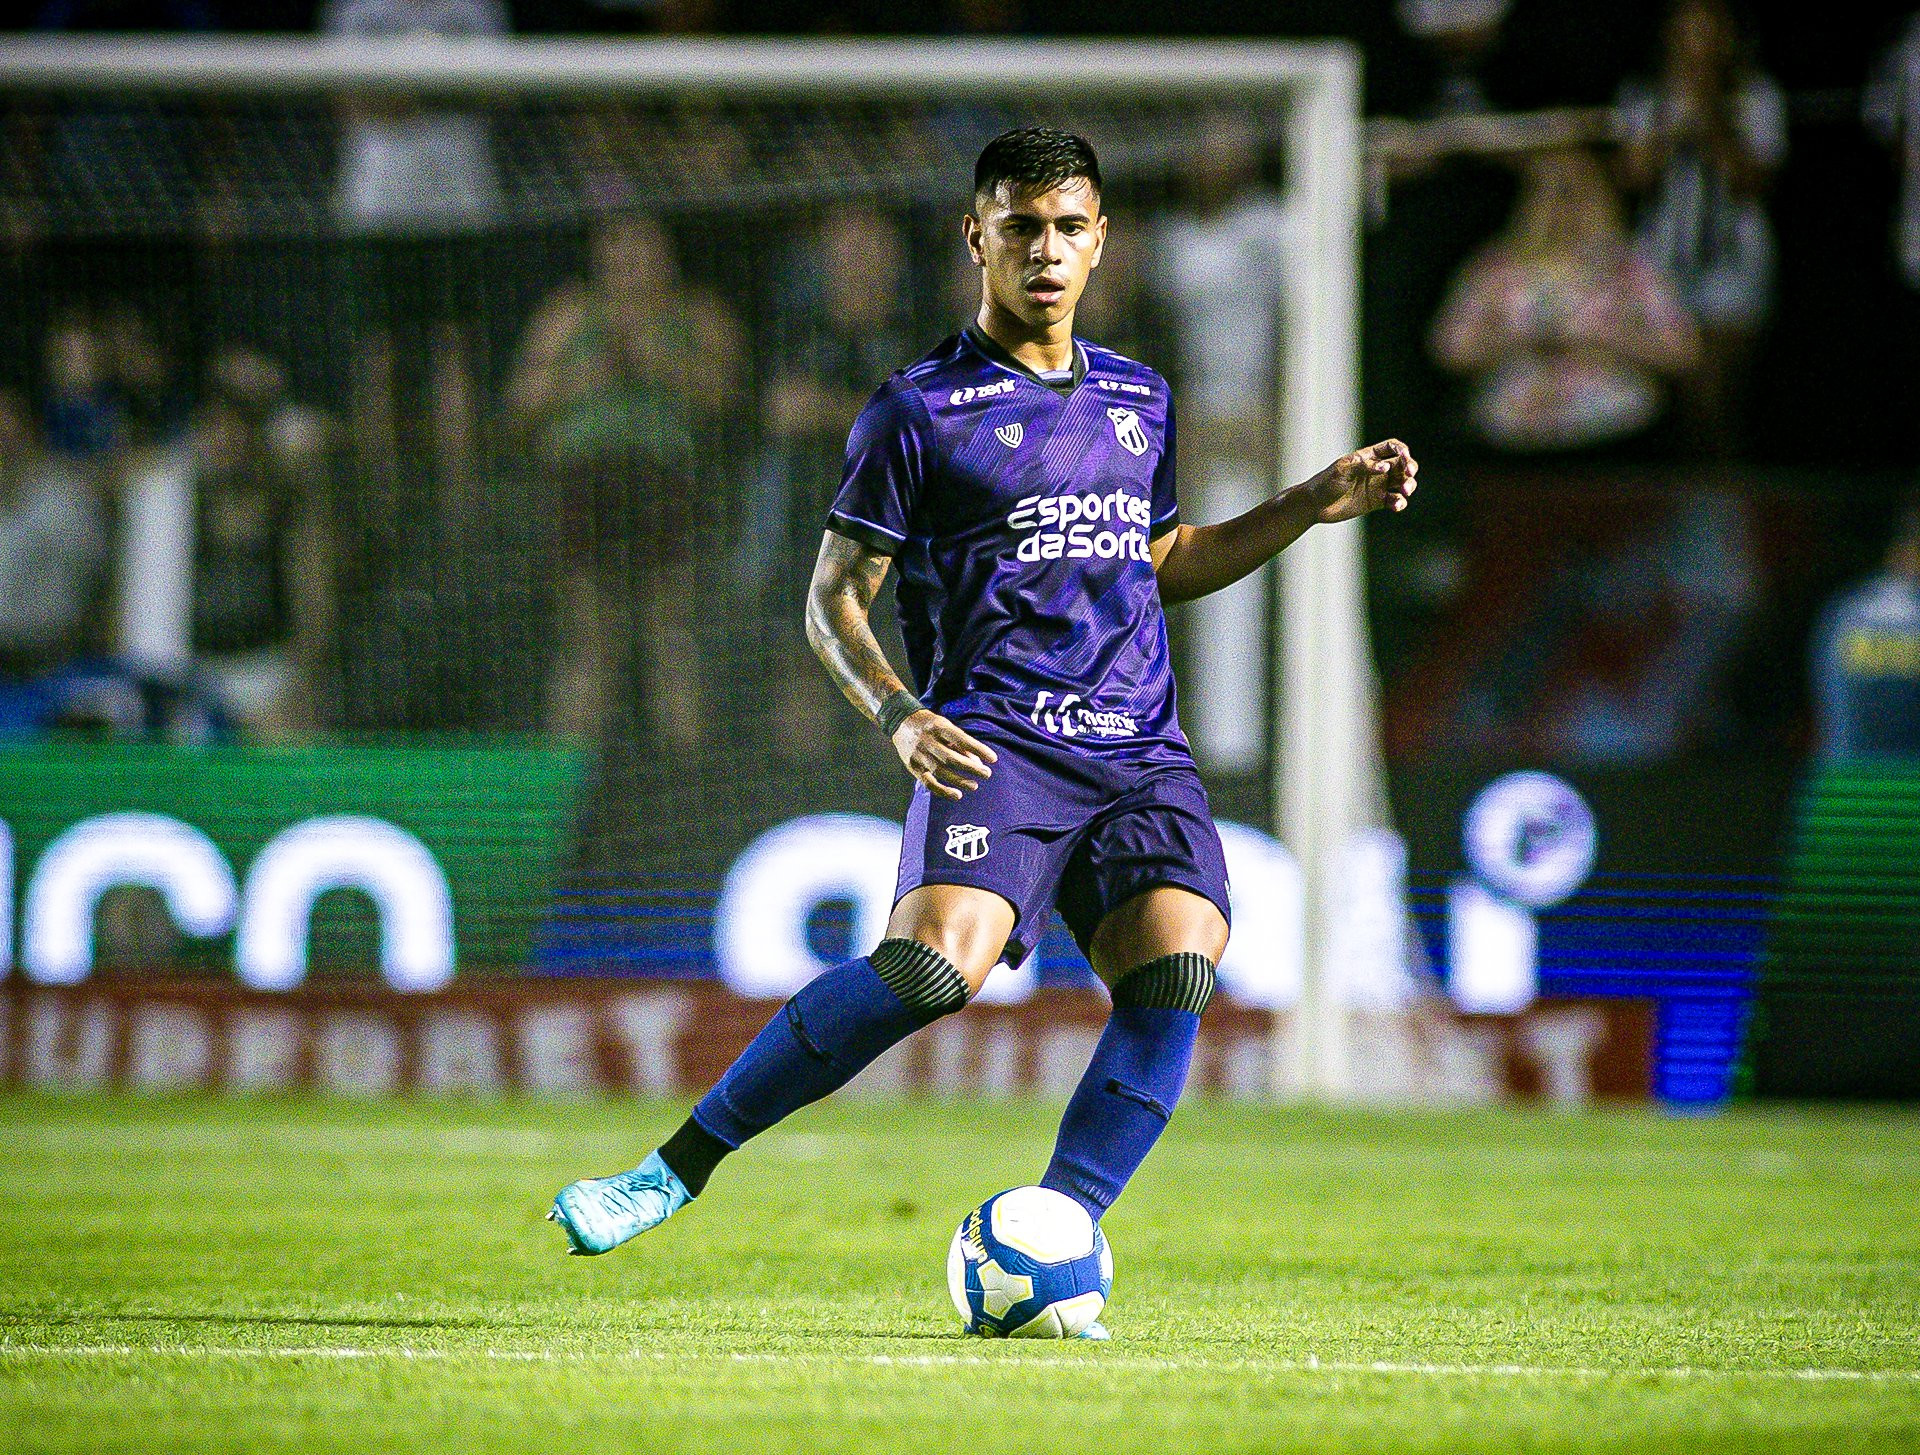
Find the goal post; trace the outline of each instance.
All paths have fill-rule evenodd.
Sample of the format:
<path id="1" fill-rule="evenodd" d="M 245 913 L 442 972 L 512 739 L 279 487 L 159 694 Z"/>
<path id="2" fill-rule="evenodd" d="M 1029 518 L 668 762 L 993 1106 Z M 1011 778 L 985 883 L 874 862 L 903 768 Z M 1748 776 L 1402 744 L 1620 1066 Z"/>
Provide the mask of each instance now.
<path id="1" fill-rule="evenodd" d="M 1252 98 L 1340 107 L 1357 104 L 1357 57 L 1340 42 L 1133 42 L 1081 40 L 601 39 L 496 38 L 318 39 L 284 36 L 179 38 L 41 36 L 0 37 L 0 89 L 222 96 L 313 96 L 345 93 L 478 98 L 697 95 L 709 97 L 936 97 L 1002 95 L 1036 86 L 1038 106 L 1069 94 Z"/>
<path id="2" fill-rule="evenodd" d="M 701 40 L 166 38 L 32 36 L 0 38 L 0 101 L 16 107 L 79 99 L 306 108 L 312 134 L 325 103 L 341 98 L 418 99 L 437 104 L 519 108 L 541 134 L 514 165 L 566 171 L 570 144 L 553 110 L 599 102 L 764 107 L 790 126 L 792 108 L 909 108 L 934 135 L 993 109 L 1071 123 L 1081 107 L 1099 112 L 1117 173 L 1172 165 L 1192 139 L 1181 132 L 1180 109 L 1228 103 L 1258 117 L 1285 156 L 1282 198 L 1296 251 L 1283 290 L 1276 408 L 1279 482 L 1301 480 L 1358 443 L 1358 268 L 1362 149 L 1358 54 L 1342 42 L 1123 42 L 1066 40 Z M 1312 530 L 1285 554 L 1274 576 L 1269 767 L 1276 834 L 1298 859 L 1305 885 L 1304 995 L 1275 1092 L 1338 1097 L 1347 1084 L 1346 1019 L 1330 988 L 1335 855 L 1383 801 L 1359 524 Z M 956 159 L 932 148 L 891 161 L 924 192 L 953 191 Z M 526 190 L 538 222 L 567 221 L 580 189 L 559 185 Z M 326 221 L 324 188 L 304 213 L 282 211 L 271 226 L 286 229 L 288 214 Z M 856 196 L 870 179 L 841 179 Z M 0 167 L 0 205 L 12 183 Z"/>

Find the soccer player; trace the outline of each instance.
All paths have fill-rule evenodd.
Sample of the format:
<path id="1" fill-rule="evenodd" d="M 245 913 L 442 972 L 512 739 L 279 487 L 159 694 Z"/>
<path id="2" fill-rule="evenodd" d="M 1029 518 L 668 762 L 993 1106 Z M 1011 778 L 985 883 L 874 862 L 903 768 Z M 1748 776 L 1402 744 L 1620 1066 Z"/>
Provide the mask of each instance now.
<path id="1" fill-rule="evenodd" d="M 790 1114 L 834 1091 L 903 1037 L 964 1006 L 996 964 L 1026 956 L 1056 906 L 1112 995 L 1112 1016 L 1065 1114 L 1043 1183 L 1102 1217 L 1156 1142 L 1180 1096 L 1229 925 L 1224 853 L 1177 714 L 1163 605 L 1215 592 L 1255 570 L 1314 525 L 1408 506 L 1418 467 L 1396 439 L 1359 449 L 1233 521 L 1201 528 L 1178 522 L 1171 392 L 1154 370 L 1073 336 L 1074 311 L 1106 238 L 1098 161 L 1083 138 L 1038 126 L 1001 134 L 980 155 L 964 239 L 983 281 L 979 314 L 963 331 L 882 384 L 856 420 L 806 602 L 807 637 L 840 690 L 883 732 L 914 780 L 891 919 L 878 947 L 820 975 L 785 1004 L 669 1139 L 632 1172 L 569 1184 L 551 1208 L 576 1254 L 601 1254 L 659 1223 L 702 1192 L 718 1162 Z M 906 687 L 869 628 L 869 610 L 891 568 L 916 691 Z"/>

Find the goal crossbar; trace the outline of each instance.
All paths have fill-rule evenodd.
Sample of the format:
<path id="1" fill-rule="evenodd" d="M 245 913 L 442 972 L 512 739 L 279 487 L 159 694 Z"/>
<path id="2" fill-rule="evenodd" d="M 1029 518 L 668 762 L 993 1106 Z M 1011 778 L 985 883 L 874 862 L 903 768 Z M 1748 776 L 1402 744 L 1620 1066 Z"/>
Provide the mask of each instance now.
<path id="1" fill-rule="evenodd" d="M 643 39 L 598 41 L 530 38 L 309 39 L 294 37 L 139 39 L 52 36 L 0 39 L 0 88 L 222 95 L 324 94 L 346 89 L 454 96 L 583 96 L 615 90 L 627 94 L 874 98 L 996 93 L 1031 84 L 1049 96 L 1112 92 L 1222 95 L 1338 84 L 1356 65 L 1350 48 L 1336 43 L 1125 43 L 1082 41 L 699 40 Z"/>

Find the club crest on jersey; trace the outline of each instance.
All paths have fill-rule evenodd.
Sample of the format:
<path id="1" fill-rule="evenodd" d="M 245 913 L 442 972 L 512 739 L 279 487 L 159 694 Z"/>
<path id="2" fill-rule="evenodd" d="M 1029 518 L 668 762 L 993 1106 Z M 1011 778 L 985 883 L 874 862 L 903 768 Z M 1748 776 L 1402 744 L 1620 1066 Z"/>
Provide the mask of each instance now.
<path id="1" fill-rule="evenodd" d="M 1142 456 L 1151 446 L 1137 413 L 1131 409 L 1115 406 L 1107 408 L 1106 413 L 1113 425 L 1116 438 L 1120 445 L 1135 456 Z"/>
<path id="2" fill-rule="evenodd" d="M 956 824 L 947 826 L 945 852 L 951 857 L 963 862 L 968 862 L 982 858 L 989 852 L 988 837 L 989 827 L 966 824 Z"/>
<path id="3" fill-rule="evenodd" d="M 1017 448 L 1022 441 L 1024 432 L 1022 422 L 1016 421 L 1009 424 L 997 427 L 995 432 L 998 439 L 1009 449 Z"/>

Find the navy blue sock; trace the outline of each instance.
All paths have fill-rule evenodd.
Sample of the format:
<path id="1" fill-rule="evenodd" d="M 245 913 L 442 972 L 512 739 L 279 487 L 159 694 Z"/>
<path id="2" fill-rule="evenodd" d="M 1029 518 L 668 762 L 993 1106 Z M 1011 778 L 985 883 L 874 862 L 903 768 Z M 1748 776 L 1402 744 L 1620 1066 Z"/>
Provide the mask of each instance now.
<path id="1" fill-rule="evenodd" d="M 914 940 L 888 939 L 871 954 L 827 970 L 789 999 L 692 1111 L 692 1122 L 730 1150 L 796 1111 L 838 1089 L 887 1049 L 926 1024 L 964 1005 L 968 988 L 956 968 L 935 950 Z"/>
<path id="2" fill-rule="evenodd" d="M 1097 1221 L 1117 1198 L 1163 1131 L 1184 1089 L 1201 1014 L 1214 991 L 1214 966 L 1203 954 L 1183 953 L 1162 957 L 1137 967 L 1114 983 L 1112 1014 L 1088 1067 L 1064 1113 L 1053 1156 L 1040 1185 L 1078 1200 Z"/>

